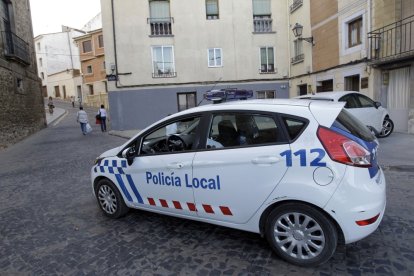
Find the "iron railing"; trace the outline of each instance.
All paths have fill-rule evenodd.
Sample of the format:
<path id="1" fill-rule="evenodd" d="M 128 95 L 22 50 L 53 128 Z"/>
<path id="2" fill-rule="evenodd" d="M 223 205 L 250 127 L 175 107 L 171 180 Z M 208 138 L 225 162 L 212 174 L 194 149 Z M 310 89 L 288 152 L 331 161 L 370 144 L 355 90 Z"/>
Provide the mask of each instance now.
<path id="1" fill-rule="evenodd" d="M 304 54 L 299 54 L 291 58 L 291 63 L 293 64 L 298 63 L 304 60 Z"/>
<path id="2" fill-rule="evenodd" d="M 389 60 L 395 60 L 412 56 L 414 56 L 414 15 L 401 20 L 400 20 L 368 33 L 369 45 L 369 58 L 371 62 L 381 62 Z"/>
<path id="3" fill-rule="evenodd" d="M 255 18 L 253 19 L 254 27 L 254 32 L 257 33 L 261 33 L 272 32 L 272 19 L 270 18 Z"/>
<path id="4" fill-rule="evenodd" d="M 10 31 L 1 31 L 2 35 L 4 51 L 5 57 L 9 59 L 13 59 L 21 62 L 27 65 L 29 65 L 30 64 L 29 45 L 27 42 L 22 39 L 12 32 Z"/>
<path id="5" fill-rule="evenodd" d="M 290 13 L 292 13 L 296 10 L 301 6 L 302 6 L 303 2 L 303 0 L 294 0 L 292 4 L 291 6 L 290 4 Z"/>
<path id="6" fill-rule="evenodd" d="M 168 18 L 147 18 L 147 23 L 151 24 L 150 25 L 151 33 L 152 36 L 167 36 L 172 35 L 172 24 L 175 20 L 171 17 L 166 17 Z"/>

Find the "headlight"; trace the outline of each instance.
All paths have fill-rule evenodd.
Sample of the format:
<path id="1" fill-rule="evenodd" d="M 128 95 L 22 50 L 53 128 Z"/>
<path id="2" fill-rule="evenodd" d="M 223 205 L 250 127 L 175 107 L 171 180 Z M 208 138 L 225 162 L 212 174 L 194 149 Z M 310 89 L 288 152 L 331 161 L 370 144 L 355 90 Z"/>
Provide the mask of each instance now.
<path id="1" fill-rule="evenodd" d="M 97 157 L 94 162 L 94 165 L 100 164 L 101 160 L 105 159 L 101 157 Z"/>

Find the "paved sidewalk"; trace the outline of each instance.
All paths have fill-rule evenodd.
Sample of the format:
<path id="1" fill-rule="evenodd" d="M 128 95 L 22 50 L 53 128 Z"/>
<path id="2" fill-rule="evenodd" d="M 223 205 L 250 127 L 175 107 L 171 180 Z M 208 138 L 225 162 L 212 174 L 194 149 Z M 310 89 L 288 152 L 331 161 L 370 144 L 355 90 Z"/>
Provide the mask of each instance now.
<path id="1" fill-rule="evenodd" d="M 47 125 L 49 125 L 56 121 L 62 117 L 67 114 L 67 112 L 66 110 L 61 108 L 55 107 L 54 110 L 53 114 L 50 114 L 49 111 L 48 107 L 45 107 L 46 119 Z"/>

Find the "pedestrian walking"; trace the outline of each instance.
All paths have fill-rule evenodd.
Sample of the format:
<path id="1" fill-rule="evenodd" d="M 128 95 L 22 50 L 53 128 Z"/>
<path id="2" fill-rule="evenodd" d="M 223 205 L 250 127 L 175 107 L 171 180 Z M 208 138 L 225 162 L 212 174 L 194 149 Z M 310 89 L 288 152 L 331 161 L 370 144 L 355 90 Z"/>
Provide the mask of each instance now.
<path id="1" fill-rule="evenodd" d="M 88 117 L 86 112 L 84 111 L 82 106 L 80 106 L 79 109 L 80 109 L 77 113 L 77 122 L 80 123 L 81 128 L 83 135 L 85 135 L 87 134 L 86 125 L 88 122 Z"/>
<path id="2" fill-rule="evenodd" d="M 78 97 L 78 101 L 80 108 L 82 105 L 82 101 L 81 97 Z"/>
<path id="3" fill-rule="evenodd" d="M 98 112 L 97 117 L 98 118 L 100 118 L 101 124 L 100 122 L 102 132 L 106 132 L 107 129 L 106 126 L 107 112 L 103 104 L 102 104 Z"/>
<path id="4" fill-rule="evenodd" d="M 73 109 L 75 106 L 75 97 L 73 96 L 71 96 L 71 101 Z"/>
<path id="5" fill-rule="evenodd" d="M 54 111 L 54 106 L 52 97 L 50 95 L 48 102 L 49 113 L 52 115 Z"/>

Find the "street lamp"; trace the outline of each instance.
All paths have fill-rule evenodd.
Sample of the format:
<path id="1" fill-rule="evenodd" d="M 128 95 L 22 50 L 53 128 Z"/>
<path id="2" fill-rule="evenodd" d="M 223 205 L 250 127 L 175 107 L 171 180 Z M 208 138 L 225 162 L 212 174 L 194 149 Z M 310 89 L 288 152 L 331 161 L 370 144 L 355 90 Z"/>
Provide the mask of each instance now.
<path id="1" fill-rule="evenodd" d="M 307 41 L 307 42 L 312 44 L 312 46 L 314 46 L 313 37 L 302 38 L 303 26 L 298 23 L 296 23 L 293 28 L 292 30 L 294 34 L 295 37 L 299 40 L 303 40 Z"/>

